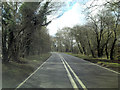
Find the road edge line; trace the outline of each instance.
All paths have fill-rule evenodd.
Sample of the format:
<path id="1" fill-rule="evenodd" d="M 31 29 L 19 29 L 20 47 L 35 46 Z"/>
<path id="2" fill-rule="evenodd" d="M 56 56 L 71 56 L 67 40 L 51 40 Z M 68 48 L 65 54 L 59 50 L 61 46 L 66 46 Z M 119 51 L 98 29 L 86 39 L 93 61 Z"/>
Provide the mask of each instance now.
<path id="1" fill-rule="evenodd" d="M 91 64 L 95 65 L 102 68 L 115 73 L 118 74 L 120 74 L 119 72 L 113 70 L 99 65 L 86 60 L 75 56 L 71 55 L 72 56 L 85 61 L 90 63 Z M 70 54 L 65 54 L 68 55 Z"/>
<path id="2" fill-rule="evenodd" d="M 22 80 L 24 81 L 20 83 L 15 89 L 16 90 L 22 86 L 30 77 L 34 74 L 46 63 L 52 56 L 52 55 L 44 62 L 32 73 L 24 80 Z"/>
<path id="3" fill-rule="evenodd" d="M 102 68 L 115 73 L 118 74 L 120 74 L 119 72 L 115 71 L 105 67 L 99 65 L 94 63 L 90 62 L 92 64 Z"/>

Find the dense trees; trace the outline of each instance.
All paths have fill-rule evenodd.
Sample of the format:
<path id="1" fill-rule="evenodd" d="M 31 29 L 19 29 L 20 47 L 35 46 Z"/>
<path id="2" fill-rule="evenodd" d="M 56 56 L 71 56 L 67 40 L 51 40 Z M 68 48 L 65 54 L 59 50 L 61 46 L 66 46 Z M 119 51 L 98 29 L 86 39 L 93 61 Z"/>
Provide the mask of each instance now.
<path id="1" fill-rule="evenodd" d="M 66 27 L 61 30 L 58 30 L 56 37 L 52 37 L 51 40 L 46 27 L 57 15 L 57 13 L 54 17 L 53 13 L 54 15 L 61 5 L 58 3 L 52 2 L 44 0 L 40 2 L 29 3 L 31 2 L 23 2 L 25 3 L 17 2 L 3 2 L 2 5 L 2 52 L 3 62 L 7 62 L 11 60 L 13 60 L 17 62 L 20 62 L 20 57 L 26 57 L 26 56 L 38 54 L 48 52 L 52 49 L 56 51 L 67 52 L 71 52 L 78 53 L 78 52 L 85 55 L 91 55 L 94 57 L 101 57 L 106 56 L 106 57 L 111 59 L 112 60 L 115 58 L 119 57 L 119 52 L 118 48 L 120 36 L 119 37 L 120 31 L 120 2 L 118 1 L 112 1 L 104 3 L 102 6 L 104 6 L 97 14 L 93 15 L 90 9 L 95 7 L 93 6 L 87 7 L 86 11 L 87 13 L 86 18 L 87 16 L 87 23 L 84 25 L 77 25 L 72 28 Z M 51 13 L 53 17 L 51 18 L 47 18 L 50 17 Z"/>
<path id="2" fill-rule="evenodd" d="M 26 2 L 22 3 L 18 2 L 3 2 L 2 5 L 2 52 L 3 62 L 8 62 L 11 60 L 18 62 L 20 62 L 20 57 L 25 57 L 25 56 L 38 54 L 45 53 L 50 51 L 50 37 L 48 33 L 48 31 L 46 27 L 51 21 L 52 19 L 48 21 L 47 16 L 58 10 L 60 5 L 59 4 L 56 8 L 55 3 L 49 2 L 43 0 L 42 2 L 33 2 L 35 3 L 30 2 Z"/>
<path id="3" fill-rule="evenodd" d="M 60 44 L 61 43 L 57 43 L 57 48 L 59 48 L 59 45 L 60 45 L 60 47 L 64 47 L 66 50 L 68 48 L 73 49 L 69 47 L 71 47 L 70 40 L 71 36 L 73 38 L 72 41 L 73 45 L 72 45 L 74 49 L 77 47 L 77 51 L 75 50 L 76 51 L 77 53 L 79 50 L 79 53 L 87 55 L 92 55 L 94 57 L 101 57 L 106 56 L 107 58 L 112 60 L 118 58 L 120 53 L 117 52 L 119 42 L 120 28 L 120 2 L 115 1 L 113 2 L 105 2 L 107 3 L 103 4 L 104 8 L 100 10 L 99 9 L 99 13 L 92 15 L 91 11 L 89 9 L 93 8 L 94 6 L 87 8 L 87 16 L 86 14 L 87 19 L 87 23 L 84 25 L 77 25 L 72 28 L 65 28 L 58 32 L 55 37 L 57 41 L 55 42 L 62 42 L 66 40 L 68 45 L 66 49 L 64 43 Z M 64 50 L 64 52 L 69 52 L 74 51 L 74 50 L 70 50 L 69 51 Z M 60 36 L 65 33 L 67 34 L 64 34 L 66 35 Z M 57 39 L 58 37 L 59 34 L 59 39 Z M 65 37 L 68 35 L 68 38 Z M 61 31 L 61 34 L 60 33 Z"/>
<path id="4" fill-rule="evenodd" d="M 64 28 L 63 29 L 58 31 L 58 33 L 56 33 L 56 37 L 53 37 L 52 39 L 53 43 L 52 41 L 53 45 L 52 43 L 53 48 L 51 49 L 55 49 L 53 50 L 64 52 L 62 51 L 69 52 L 73 51 L 73 37 L 71 37 L 71 35 L 70 28 L 68 27 L 66 27 Z"/>

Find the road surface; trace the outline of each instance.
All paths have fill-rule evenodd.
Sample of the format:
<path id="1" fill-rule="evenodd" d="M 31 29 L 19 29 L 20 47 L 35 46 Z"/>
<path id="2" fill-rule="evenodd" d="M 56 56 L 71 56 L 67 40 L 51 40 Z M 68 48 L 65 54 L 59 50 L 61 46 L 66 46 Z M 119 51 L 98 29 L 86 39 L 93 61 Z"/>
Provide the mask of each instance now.
<path id="1" fill-rule="evenodd" d="M 18 85 L 17 89 L 20 88 L 58 88 L 73 89 L 80 90 L 78 89 L 87 90 L 91 88 L 110 88 L 114 90 L 118 90 L 118 77 L 119 73 L 108 70 L 104 68 L 98 66 L 82 59 L 69 55 L 61 53 L 52 53 L 52 56 L 45 62 L 34 72 L 20 84 Z"/>

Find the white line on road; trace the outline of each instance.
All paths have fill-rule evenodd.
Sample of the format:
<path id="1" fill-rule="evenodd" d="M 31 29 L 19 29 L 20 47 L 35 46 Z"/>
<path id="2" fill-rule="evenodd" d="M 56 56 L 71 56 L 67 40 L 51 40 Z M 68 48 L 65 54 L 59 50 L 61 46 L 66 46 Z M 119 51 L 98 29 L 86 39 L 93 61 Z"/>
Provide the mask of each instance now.
<path id="1" fill-rule="evenodd" d="M 73 78 L 72 77 L 72 76 L 69 71 L 67 67 L 62 59 L 61 57 L 61 59 L 63 64 L 67 72 L 69 78 L 72 85 L 75 90 L 78 90 L 78 88 Z"/>
<path id="2" fill-rule="evenodd" d="M 87 89 L 86 87 L 83 83 L 78 77 L 73 70 L 68 63 L 64 60 L 65 62 L 68 66 L 71 71 L 77 80 L 84 90 L 88 90 Z M 64 58 L 63 57 L 63 59 L 64 59 Z"/>
<path id="3" fill-rule="evenodd" d="M 85 60 L 81 58 L 78 59 L 80 59 L 84 61 L 88 62 L 93 65 L 95 65 L 99 67 L 107 70 L 117 74 L 120 74 L 119 72 L 115 71 L 105 67 L 99 65 Z M 75 57 L 77 58 L 79 57 Z M 68 54 L 67 53 L 67 55 L 68 55 Z M 71 54 L 71 56 L 72 56 L 72 55 Z M 74 57 L 74 56 L 73 55 L 73 57 Z"/>
<path id="4" fill-rule="evenodd" d="M 74 76 L 77 80 L 84 90 L 88 90 L 87 89 L 85 85 L 83 83 L 78 77 L 70 66 L 63 57 L 59 54 L 60 57 L 63 63 L 65 62 L 68 67 L 73 74 Z"/>
<path id="5" fill-rule="evenodd" d="M 29 78 L 39 70 L 50 58 L 52 55 L 48 58 L 48 60 L 47 60 L 43 63 L 41 63 L 43 64 L 39 66 L 34 72 L 21 83 L 17 86 L 15 90 L 16 90 L 22 86 Z"/>
<path id="6" fill-rule="evenodd" d="M 93 65 L 95 65 L 102 68 L 115 73 L 118 74 L 120 74 L 120 73 L 110 69 L 103 67 L 97 64 L 96 64 L 89 62 Z"/>

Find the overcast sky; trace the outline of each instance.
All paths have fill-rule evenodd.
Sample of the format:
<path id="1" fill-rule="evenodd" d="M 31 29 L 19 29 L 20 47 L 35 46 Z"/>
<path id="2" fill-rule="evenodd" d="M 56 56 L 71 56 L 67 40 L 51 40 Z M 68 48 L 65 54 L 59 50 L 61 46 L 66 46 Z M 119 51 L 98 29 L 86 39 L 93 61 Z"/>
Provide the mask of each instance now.
<path id="1" fill-rule="evenodd" d="M 73 2 L 71 2 L 72 4 L 66 6 L 66 10 L 64 10 L 64 14 L 60 17 L 56 19 L 53 20 L 47 27 L 49 30 L 50 35 L 55 35 L 55 33 L 56 33 L 58 29 L 62 29 L 64 27 L 73 27 L 74 25 L 83 24 L 85 23 L 85 17 L 83 13 L 82 12 L 83 10 L 81 2 L 77 2 L 79 1 L 77 0 L 76 1 L 74 0 L 73 1 L 75 1 Z M 69 3 L 71 1 L 72 1 L 72 0 L 67 0 L 69 2 L 66 3 Z"/>
<path id="2" fill-rule="evenodd" d="M 104 3 L 105 3 L 106 0 L 102 0 L 97 0 L 93 3 L 94 0 L 66 0 L 66 7 L 64 7 L 63 12 L 62 16 L 61 14 L 60 17 L 53 20 L 47 27 L 49 30 L 49 34 L 53 36 L 56 34 L 57 30 L 62 29 L 64 27 L 73 27 L 75 25 L 82 25 L 86 23 L 85 16 L 83 12 L 83 11 L 86 6 L 82 4 L 86 3 L 87 6 L 90 6 L 92 2 L 92 5 L 100 5 Z M 91 9 L 93 10 L 91 11 L 95 11 L 91 13 L 93 14 L 91 15 L 96 15 L 94 14 L 98 13 L 99 9 L 103 8 L 101 7 L 100 7 L 96 9 L 96 7 Z M 111 1 L 109 0 L 107 0 L 107 1 Z"/>

